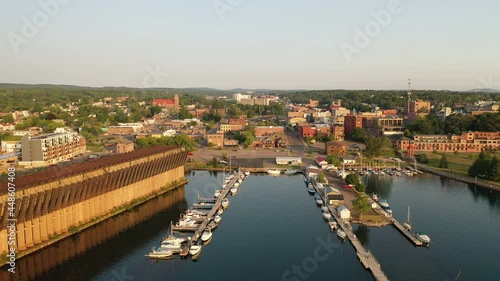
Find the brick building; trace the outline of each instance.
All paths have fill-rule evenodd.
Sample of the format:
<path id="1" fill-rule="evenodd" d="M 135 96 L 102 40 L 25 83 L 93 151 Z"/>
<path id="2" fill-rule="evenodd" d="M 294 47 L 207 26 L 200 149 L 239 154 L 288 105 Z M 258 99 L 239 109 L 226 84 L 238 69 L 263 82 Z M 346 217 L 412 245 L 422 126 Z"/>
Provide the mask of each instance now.
<path id="1" fill-rule="evenodd" d="M 255 136 L 258 137 L 269 135 L 274 134 L 272 133 L 284 134 L 284 127 L 282 126 L 257 126 L 255 127 L 254 128 L 255 132 Z"/>
<path id="2" fill-rule="evenodd" d="M 174 97 L 174 99 L 153 99 L 153 106 L 157 106 L 170 110 L 175 111 L 179 111 L 180 108 L 179 103 L 179 96 L 176 94 Z"/>

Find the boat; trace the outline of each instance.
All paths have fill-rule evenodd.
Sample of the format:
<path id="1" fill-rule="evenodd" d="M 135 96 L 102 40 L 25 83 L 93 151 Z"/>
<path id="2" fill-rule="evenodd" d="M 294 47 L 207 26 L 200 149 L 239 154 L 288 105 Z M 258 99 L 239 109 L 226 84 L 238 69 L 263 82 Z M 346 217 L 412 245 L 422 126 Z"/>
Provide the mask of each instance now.
<path id="1" fill-rule="evenodd" d="M 216 190 L 214 194 L 214 197 L 217 198 L 219 197 L 221 193 L 220 194 L 220 190 Z"/>
<path id="2" fill-rule="evenodd" d="M 415 235 L 419 240 L 425 243 L 430 243 L 431 241 L 430 237 L 423 232 L 421 231 L 417 232 L 416 231 Z"/>
<path id="3" fill-rule="evenodd" d="M 292 170 L 287 170 L 283 173 L 286 175 L 292 175 L 300 172 L 300 170 L 290 169 Z"/>
<path id="4" fill-rule="evenodd" d="M 222 215 L 224 211 L 223 212 L 223 208 L 220 208 L 217 213 L 217 215 Z"/>
<path id="5" fill-rule="evenodd" d="M 385 212 L 389 215 L 392 216 L 393 212 L 392 211 L 389 207 L 385 208 L 384 207 Z"/>
<path id="6" fill-rule="evenodd" d="M 154 249 L 154 247 L 150 253 L 145 255 L 146 256 L 152 259 L 167 259 L 173 255 L 173 252 L 169 250 L 161 249 L 162 248 Z"/>
<path id="7" fill-rule="evenodd" d="M 239 182 L 235 182 L 233 185 L 233 187 L 237 187 L 241 184 Z"/>
<path id="8" fill-rule="evenodd" d="M 384 208 L 389 208 L 389 204 L 388 204 L 387 200 L 382 199 L 379 201 L 379 205 Z"/>
<path id="9" fill-rule="evenodd" d="M 250 172 L 248 171 L 246 171 L 244 172 L 245 176 L 249 176 L 250 174 Z"/>
<path id="10" fill-rule="evenodd" d="M 325 212 L 328 211 L 328 207 L 326 205 L 322 205 L 321 208 L 321 210 Z"/>
<path id="11" fill-rule="evenodd" d="M 170 251 L 173 253 L 179 253 L 181 250 L 181 243 L 177 243 L 176 241 L 163 241 L 161 244 L 160 249 L 164 251 Z"/>
<path id="12" fill-rule="evenodd" d="M 237 189 L 238 191 L 237 187 L 232 187 L 230 190 L 232 196 L 233 194 L 233 196 L 237 194 Z"/>
<path id="13" fill-rule="evenodd" d="M 307 191 L 311 194 L 315 194 L 315 190 L 312 186 L 308 186 L 307 189 Z"/>
<path id="14" fill-rule="evenodd" d="M 190 248 L 187 244 L 183 244 L 185 245 L 182 245 L 180 250 L 179 255 L 182 258 L 187 258 L 189 254 Z"/>
<path id="15" fill-rule="evenodd" d="M 281 173 L 281 171 L 279 170 L 267 170 L 267 173 L 270 175 L 274 175 L 274 176 L 282 174 Z"/>
<path id="16" fill-rule="evenodd" d="M 215 220 L 213 221 L 217 224 L 219 224 L 221 220 L 221 216 L 217 215 L 216 215 L 213 220 Z"/>
<path id="17" fill-rule="evenodd" d="M 214 221 L 213 220 L 209 222 L 207 226 L 207 228 L 211 229 L 209 230 L 215 230 L 213 229 L 217 228 L 218 224 Z"/>
<path id="18" fill-rule="evenodd" d="M 324 188 L 324 187 L 321 183 L 317 183 L 316 186 L 317 189 L 319 189 L 323 190 Z"/>
<path id="19" fill-rule="evenodd" d="M 346 235 L 346 233 L 339 228 L 337 231 L 337 236 L 342 239 L 345 239 Z"/>
<path id="20" fill-rule="evenodd" d="M 333 216 L 329 213 L 331 212 L 323 212 L 323 218 L 327 220 L 328 220 Z"/>
<path id="21" fill-rule="evenodd" d="M 222 200 L 221 206 L 222 204 L 222 207 L 227 209 L 229 206 L 229 199 L 225 198 Z"/>
<path id="22" fill-rule="evenodd" d="M 330 221 L 329 224 L 330 230 L 333 232 L 337 227 L 337 223 L 334 221 Z"/>
<path id="23" fill-rule="evenodd" d="M 378 197 L 377 194 L 373 193 L 372 195 L 371 193 L 371 197 L 376 203 L 378 201 Z"/>
<path id="24" fill-rule="evenodd" d="M 211 236 L 212 238 L 212 233 L 209 229 L 205 229 L 203 233 L 202 234 L 201 238 L 203 242 L 205 242 L 209 240 L 210 240 Z"/>
<path id="25" fill-rule="evenodd" d="M 410 208 L 408 205 L 408 209 L 407 220 L 403 222 L 403 227 L 409 231 L 411 231 L 412 227 L 411 228 L 410 217 Z"/>
<path id="26" fill-rule="evenodd" d="M 202 249 L 202 246 L 200 245 L 192 245 L 189 251 L 189 254 L 192 256 L 194 256 L 200 253 Z"/>
<path id="27" fill-rule="evenodd" d="M 316 204 L 321 205 L 323 205 L 323 201 L 321 197 L 319 195 L 315 195 L 315 200 Z"/>

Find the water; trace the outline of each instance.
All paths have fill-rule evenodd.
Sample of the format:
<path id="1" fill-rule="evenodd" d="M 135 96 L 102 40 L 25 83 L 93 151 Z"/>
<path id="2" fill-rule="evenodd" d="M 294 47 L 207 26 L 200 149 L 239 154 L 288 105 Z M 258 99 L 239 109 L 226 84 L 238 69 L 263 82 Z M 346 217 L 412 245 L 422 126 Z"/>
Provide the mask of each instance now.
<path id="1" fill-rule="evenodd" d="M 129 212 L 102 223 L 74 238 L 67 239 L 39 252 L 39 258 L 27 257 L 17 261 L 24 272 L 16 277 L 23 280 L 97 280 L 101 281 L 144 280 L 313 280 L 373 280 L 370 273 L 361 266 L 350 243 L 341 243 L 329 229 L 313 199 L 307 192 L 301 176 L 281 176 L 253 175 L 244 181 L 235 197 L 230 197 L 230 208 L 224 212 L 220 226 L 215 230 L 211 243 L 204 247 L 198 261 L 177 259 L 157 262 L 151 261 L 143 256 L 154 246 L 158 246 L 167 231 L 170 221 L 176 221 L 180 213 L 195 201 L 198 194 L 205 197 L 211 196 L 222 180 L 222 173 L 196 172 L 187 176 L 190 180 L 186 187 L 153 200 Z M 375 254 L 390 280 L 455 280 L 460 271 L 460 280 L 500 280 L 494 272 L 500 245 L 495 239 L 500 231 L 500 195 L 432 175 L 421 175 L 415 178 L 403 177 L 369 181 L 368 189 L 389 201 L 395 217 L 402 221 L 406 218 L 408 205 L 411 205 L 411 217 L 414 230 L 422 230 L 428 233 L 432 240 L 431 248 L 415 247 L 391 226 L 380 228 L 354 227 L 357 238 Z M 56 258 L 50 253 L 61 253 L 61 248 L 70 249 L 74 241 L 91 241 L 95 234 L 115 229 L 108 225 L 114 221 L 115 225 L 135 225 L 121 231 L 115 236 L 105 239 L 86 251 L 81 250 L 58 265 L 48 265 L 33 269 L 37 261 Z"/>

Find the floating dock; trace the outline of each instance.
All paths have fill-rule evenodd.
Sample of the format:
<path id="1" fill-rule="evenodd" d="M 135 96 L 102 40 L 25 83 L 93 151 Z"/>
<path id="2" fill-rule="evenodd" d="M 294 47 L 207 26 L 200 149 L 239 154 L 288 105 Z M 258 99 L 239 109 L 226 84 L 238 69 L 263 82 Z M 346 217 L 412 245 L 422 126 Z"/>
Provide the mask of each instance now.
<path id="1" fill-rule="evenodd" d="M 386 281 L 390 280 L 388 278 L 382 270 L 380 264 L 372 253 L 364 248 L 360 242 L 356 237 L 351 228 L 350 223 L 343 223 L 343 220 L 339 217 L 337 213 L 333 207 L 327 205 L 330 212 L 333 216 L 337 222 L 339 228 L 341 228 L 346 234 L 347 240 L 348 238 L 351 244 L 357 252 L 357 256 L 360 261 L 366 270 L 370 270 L 375 280 Z M 317 194 L 319 194 L 324 202 L 326 202 L 324 196 L 324 191 L 316 188 L 316 183 L 317 182 L 313 181 L 313 185 L 316 190 Z"/>
<path id="2" fill-rule="evenodd" d="M 427 246 L 427 244 L 418 239 L 414 234 L 409 231 L 399 222 L 380 207 L 376 207 L 376 211 L 387 217 L 393 223 L 394 227 L 400 231 L 408 240 L 416 246 Z"/>

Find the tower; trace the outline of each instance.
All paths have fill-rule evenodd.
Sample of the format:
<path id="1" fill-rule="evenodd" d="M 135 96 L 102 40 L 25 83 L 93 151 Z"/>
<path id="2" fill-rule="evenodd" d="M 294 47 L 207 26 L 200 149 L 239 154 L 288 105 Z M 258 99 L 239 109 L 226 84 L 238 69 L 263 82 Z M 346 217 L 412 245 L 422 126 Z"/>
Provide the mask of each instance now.
<path id="1" fill-rule="evenodd" d="M 174 99 L 174 111 L 178 111 L 180 110 L 179 101 L 179 95 L 177 94 L 175 94 Z"/>
<path id="2" fill-rule="evenodd" d="M 406 114 L 408 115 L 410 111 L 411 95 L 411 79 L 408 79 L 408 88 L 407 99 L 407 103 Z"/>

